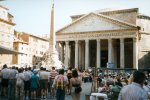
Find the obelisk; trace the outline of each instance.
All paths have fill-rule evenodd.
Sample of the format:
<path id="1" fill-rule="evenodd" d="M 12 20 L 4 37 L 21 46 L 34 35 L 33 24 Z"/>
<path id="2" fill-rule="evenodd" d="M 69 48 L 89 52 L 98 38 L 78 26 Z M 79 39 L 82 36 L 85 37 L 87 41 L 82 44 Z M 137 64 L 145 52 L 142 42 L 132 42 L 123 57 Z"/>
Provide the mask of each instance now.
<path id="1" fill-rule="evenodd" d="M 54 1 L 52 7 L 51 12 L 51 18 L 50 33 L 50 37 L 48 54 L 47 65 L 48 68 L 46 69 L 52 69 L 50 68 L 55 67 L 57 69 L 58 69 L 62 68 L 61 61 L 59 61 L 57 49 L 56 51 L 56 35 L 54 31 Z"/>

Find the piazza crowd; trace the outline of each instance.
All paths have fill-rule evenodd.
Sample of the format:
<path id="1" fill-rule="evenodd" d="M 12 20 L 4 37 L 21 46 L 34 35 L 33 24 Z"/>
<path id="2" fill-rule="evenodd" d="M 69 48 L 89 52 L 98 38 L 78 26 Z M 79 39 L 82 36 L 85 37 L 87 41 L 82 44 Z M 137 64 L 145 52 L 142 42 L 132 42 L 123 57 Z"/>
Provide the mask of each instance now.
<path id="1" fill-rule="evenodd" d="M 92 85 L 91 90 L 91 94 L 93 93 L 97 93 L 96 95 L 102 94 L 106 94 L 111 100 L 128 100 L 123 98 L 126 98 L 124 97 L 123 97 L 124 93 L 123 91 L 125 87 L 129 85 L 133 85 L 134 89 L 132 89 L 138 92 L 138 89 L 134 87 L 134 84 L 141 84 L 143 90 L 139 90 L 143 92 L 135 93 L 137 94 L 144 93 L 142 94 L 147 93 L 146 97 L 145 98 L 149 99 L 150 85 L 150 76 L 149 72 L 145 73 L 139 71 L 135 71 L 135 73 L 127 73 L 129 72 L 120 73 L 114 72 L 116 73 L 105 73 L 104 70 L 97 70 L 98 72 L 96 76 L 95 71 L 89 70 L 74 69 L 70 67 L 66 70 L 62 69 L 57 70 L 53 66 L 51 70 L 46 70 L 46 68 L 41 67 L 40 69 L 36 69 L 36 66 L 23 68 L 18 68 L 14 66 L 13 65 L 10 69 L 6 64 L 2 66 L 4 67 L 0 70 L 0 96 L 8 99 L 9 100 L 36 100 L 37 98 L 46 99 L 48 98 L 48 95 L 50 95 L 50 99 L 63 100 L 65 100 L 65 96 L 66 94 L 71 95 L 73 100 L 80 100 L 80 95 L 83 89 L 82 88 L 82 84 L 87 82 L 91 82 Z M 140 78 L 142 81 L 142 83 L 138 83 Z M 96 100 L 91 97 L 90 100 Z M 80 88 L 76 92 L 77 87 Z M 132 98 L 132 95 L 128 96 Z M 147 100 L 145 99 L 139 99 L 142 100 Z M 134 91 L 132 91 L 132 92 L 134 95 Z M 134 100 L 138 100 L 136 99 L 131 99 Z M 126 95 L 130 95 L 128 94 L 126 93 Z"/>

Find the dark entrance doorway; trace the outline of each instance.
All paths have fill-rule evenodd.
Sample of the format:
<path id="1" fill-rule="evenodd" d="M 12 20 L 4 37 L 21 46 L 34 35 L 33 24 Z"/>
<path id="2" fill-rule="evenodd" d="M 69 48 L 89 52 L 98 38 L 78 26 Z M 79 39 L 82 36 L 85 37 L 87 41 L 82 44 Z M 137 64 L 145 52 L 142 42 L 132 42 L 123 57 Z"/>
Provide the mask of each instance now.
<path id="1" fill-rule="evenodd" d="M 108 51 L 101 51 L 101 66 L 102 68 L 106 68 L 107 67 L 108 57 Z"/>

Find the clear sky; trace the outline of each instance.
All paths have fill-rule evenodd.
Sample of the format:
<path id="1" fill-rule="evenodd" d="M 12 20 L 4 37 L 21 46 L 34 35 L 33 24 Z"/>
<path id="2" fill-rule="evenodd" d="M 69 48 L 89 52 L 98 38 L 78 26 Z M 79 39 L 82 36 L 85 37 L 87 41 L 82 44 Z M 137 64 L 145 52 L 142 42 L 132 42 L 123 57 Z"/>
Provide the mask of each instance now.
<path id="1" fill-rule="evenodd" d="M 45 34 L 49 34 L 50 28 L 50 14 L 52 3 L 53 0 L 4 0 L 6 1 L 1 1 L 0 4 L 8 8 L 10 13 L 14 16 L 14 22 L 17 24 L 15 28 L 17 31 L 26 32 L 33 34 L 40 35 Z M 55 0 L 55 29 L 56 31 L 61 28 L 70 23 L 71 23 L 71 19 L 70 16 L 78 14 L 89 13 L 89 12 L 101 9 L 108 8 L 139 8 L 140 13 L 150 16 L 150 0 Z"/>

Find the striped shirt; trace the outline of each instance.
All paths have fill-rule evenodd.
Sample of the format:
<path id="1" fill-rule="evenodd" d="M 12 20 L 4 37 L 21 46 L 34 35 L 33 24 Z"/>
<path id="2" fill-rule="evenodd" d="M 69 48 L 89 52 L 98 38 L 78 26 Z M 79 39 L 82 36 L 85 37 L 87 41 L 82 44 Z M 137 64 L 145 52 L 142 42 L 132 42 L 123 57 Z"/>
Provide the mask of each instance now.
<path id="1" fill-rule="evenodd" d="M 125 86 L 124 86 L 119 95 L 118 100 L 148 100 L 148 93 L 142 88 L 140 84 L 133 82 L 132 83 L 132 84 Z"/>
<path id="2" fill-rule="evenodd" d="M 51 70 L 50 73 L 50 79 L 55 79 L 55 76 L 59 75 L 57 74 L 59 73 L 55 70 Z"/>

